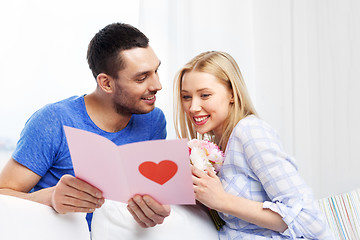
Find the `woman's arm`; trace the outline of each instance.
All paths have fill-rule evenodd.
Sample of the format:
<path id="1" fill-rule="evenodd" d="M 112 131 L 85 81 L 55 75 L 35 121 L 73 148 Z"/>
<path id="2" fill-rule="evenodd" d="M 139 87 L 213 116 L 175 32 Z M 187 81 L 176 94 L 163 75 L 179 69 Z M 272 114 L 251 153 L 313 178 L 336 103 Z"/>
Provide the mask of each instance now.
<path id="1" fill-rule="evenodd" d="M 280 232 L 284 232 L 287 228 L 287 226 L 280 215 L 268 209 L 264 209 L 262 203 L 229 194 L 225 192 L 219 178 L 210 169 L 206 173 L 192 166 L 194 189 L 196 199 L 208 207 L 224 213 L 232 215 L 241 219 L 259 226 L 265 228 Z"/>
<path id="2" fill-rule="evenodd" d="M 326 239 L 329 234 L 328 228 L 324 218 L 314 201 L 312 191 L 302 178 L 299 173 L 294 159 L 283 151 L 282 145 L 276 131 L 262 120 L 255 118 L 249 118 L 235 128 L 233 133 L 234 137 L 228 141 L 227 158 L 230 160 L 222 173 L 224 177 L 224 184 L 227 184 L 226 191 L 235 195 L 234 192 L 238 191 L 237 186 L 232 184 L 240 174 L 244 173 L 249 176 L 245 176 L 255 187 L 250 189 L 249 195 L 262 193 L 262 207 L 280 215 L 287 226 L 287 230 L 283 234 L 292 238 L 303 237 L 310 239 Z"/>

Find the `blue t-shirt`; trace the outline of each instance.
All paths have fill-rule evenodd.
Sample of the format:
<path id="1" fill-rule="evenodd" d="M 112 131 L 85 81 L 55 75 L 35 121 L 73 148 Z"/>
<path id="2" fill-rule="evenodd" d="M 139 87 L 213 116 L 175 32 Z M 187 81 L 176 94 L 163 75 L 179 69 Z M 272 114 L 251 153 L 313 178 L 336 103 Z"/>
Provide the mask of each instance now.
<path id="1" fill-rule="evenodd" d="M 149 140 L 162 139 L 166 139 L 166 121 L 163 112 L 157 108 L 146 114 L 134 114 L 125 128 L 118 132 L 113 133 L 104 131 L 95 125 L 87 113 L 84 100 L 84 96 L 74 96 L 67 99 L 51 104 L 50 103 L 33 114 L 26 123 L 12 157 L 18 162 L 42 177 L 38 183 L 34 186 L 33 191 L 55 186 L 61 177 L 65 174 L 70 174 L 74 176 L 74 171 L 63 127 L 64 125 L 92 132 L 107 138 L 117 145 Z"/>

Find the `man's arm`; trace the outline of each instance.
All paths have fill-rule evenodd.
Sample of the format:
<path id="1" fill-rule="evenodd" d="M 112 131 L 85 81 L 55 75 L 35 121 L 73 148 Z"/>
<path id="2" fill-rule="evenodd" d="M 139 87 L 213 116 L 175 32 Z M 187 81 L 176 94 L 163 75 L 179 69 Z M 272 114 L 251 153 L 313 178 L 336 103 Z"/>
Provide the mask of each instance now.
<path id="1" fill-rule="evenodd" d="M 24 166 L 20 164 L 11 158 L 5 166 L 0 175 L 0 193 L 34 201 L 40 203 L 53 207 L 58 213 L 77 212 L 93 212 L 95 208 L 99 208 L 104 202 L 101 191 L 85 182 L 70 175 L 64 175 L 57 184 L 56 186 L 40 190 L 32 193 L 28 193 L 37 183 L 41 178 L 41 177 Z"/>
<path id="2" fill-rule="evenodd" d="M 145 195 L 145 196 L 136 195 L 128 201 L 128 205 L 127 208 L 139 225 L 145 228 L 155 226 L 162 223 L 166 217 L 170 215 L 170 210 L 171 210 L 169 205 L 162 205 L 149 196 Z M 153 132 L 151 138 L 148 140 L 165 139 L 167 134 L 166 129 L 166 121 L 164 113 L 158 108 L 155 108 L 152 114 L 152 118 L 149 122 L 155 124 L 151 128 Z"/>
<path id="3" fill-rule="evenodd" d="M 128 201 L 128 205 L 127 207 L 129 211 L 140 226 L 144 228 L 156 226 L 158 224 L 162 224 L 165 218 L 169 216 L 171 210 L 169 205 L 162 205 L 149 196 L 147 195 L 142 196 L 136 195 Z"/>

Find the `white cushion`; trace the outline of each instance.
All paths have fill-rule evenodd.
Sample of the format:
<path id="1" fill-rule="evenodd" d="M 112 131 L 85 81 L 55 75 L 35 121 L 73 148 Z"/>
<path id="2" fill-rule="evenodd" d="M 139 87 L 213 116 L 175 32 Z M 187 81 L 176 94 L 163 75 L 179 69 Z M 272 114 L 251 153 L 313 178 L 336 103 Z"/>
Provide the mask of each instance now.
<path id="1" fill-rule="evenodd" d="M 123 239 L 130 240 L 184 240 L 199 239 L 214 240 L 218 240 L 218 234 L 214 224 L 208 214 L 206 209 L 197 205 L 191 206 L 172 205 L 170 216 L 165 219 L 164 223 L 151 228 L 141 228 L 128 211 L 126 207 L 126 204 L 110 200 L 106 200 L 103 206 L 94 212 L 92 224 L 92 240 L 119 240 Z"/>
<path id="2" fill-rule="evenodd" d="M 90 235 L 84 213 L 79 213 L 57 214 L 51 207 L 31 201 L 0 194 L 0 239 L 22 240 L 26 239 L 47 240 L 90 240 Z"/>

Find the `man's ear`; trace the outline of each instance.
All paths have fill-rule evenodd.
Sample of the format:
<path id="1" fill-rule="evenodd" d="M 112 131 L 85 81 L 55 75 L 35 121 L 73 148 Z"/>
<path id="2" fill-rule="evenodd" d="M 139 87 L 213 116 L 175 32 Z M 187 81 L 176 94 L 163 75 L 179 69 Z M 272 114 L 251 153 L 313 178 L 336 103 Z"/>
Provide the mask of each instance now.
<path id="1" fill-rule="evenodd" d="M 105 92 L 107 93 L 111 93 L 113 90 L 113 78 L 104 73 L 99 73 L 97 77 L 97 83 L 100 88 Z"/>

